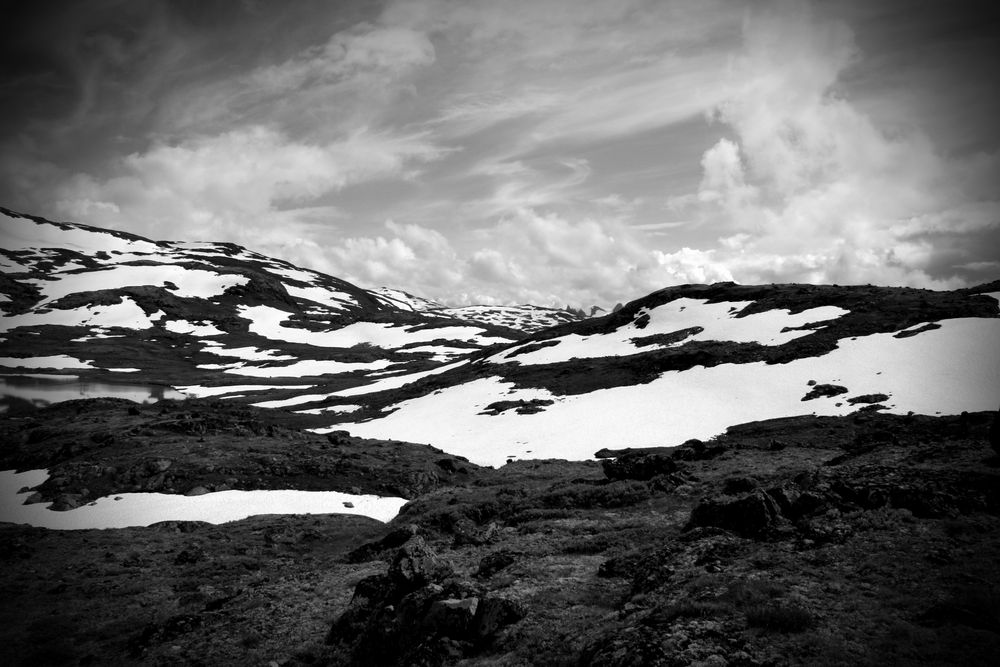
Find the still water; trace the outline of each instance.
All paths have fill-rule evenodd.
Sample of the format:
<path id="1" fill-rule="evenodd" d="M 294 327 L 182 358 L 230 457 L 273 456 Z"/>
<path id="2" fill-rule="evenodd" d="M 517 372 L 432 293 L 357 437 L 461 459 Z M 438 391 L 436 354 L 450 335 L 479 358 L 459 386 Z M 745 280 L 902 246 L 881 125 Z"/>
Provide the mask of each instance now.
<path id="1" fill-rule="evenodd" d="M 162 399 L 185 399 L 185 395 L 169 387 L 139 383 L 114 383 L 87 381 L 72 375 L 0 375 L 0 413 L 6 413 L 15 406 L 20 409 L 27 409 L 47 406 L 52 403 L 74 399 L 106 397 L 122 398 L 141 403 L 152 403 Z"/>

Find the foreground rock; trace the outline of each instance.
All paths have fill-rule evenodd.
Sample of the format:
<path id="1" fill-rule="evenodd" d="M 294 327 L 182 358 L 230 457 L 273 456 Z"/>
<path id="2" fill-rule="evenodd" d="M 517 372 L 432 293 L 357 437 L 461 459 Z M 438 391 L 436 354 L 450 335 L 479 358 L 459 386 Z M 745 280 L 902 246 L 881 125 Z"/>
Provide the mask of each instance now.
<path id="1" fill-rule="evenodd" d="M 59 532 L 0 526 L 1 594 L 0 641 L 7 664 L 494 665 L 992 665 L 999 652 L 997 564 L 1000 560 L 1000 465 L 989 439 L 996 415 L 984 413 L 938 418 L 858 412 L 846 418 L 802 417 L 740 425 L 716 440 L 645 453 L 609 440 L 605 462 L 519 461 L 496 470 L 468 467 L 415 498 L 389 526 L 353 517 L 263 517 L 221 526 L 175 523 L 144 529 Z M 172 463 L 157 475 L 187 466 L 184 456 L 153 456 Z"/>

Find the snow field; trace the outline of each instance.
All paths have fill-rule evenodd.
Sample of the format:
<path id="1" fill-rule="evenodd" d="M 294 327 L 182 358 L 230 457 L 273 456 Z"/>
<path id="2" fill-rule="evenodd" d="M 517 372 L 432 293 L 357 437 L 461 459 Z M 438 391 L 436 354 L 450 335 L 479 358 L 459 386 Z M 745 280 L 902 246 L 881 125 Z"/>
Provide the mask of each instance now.
<path id="1" fill-rule="evenodd" d="M 86 306 L 74 309 L 54 309 L 44 313 L 27 313 L 19 315 L 0 317 L 0 332 L 5 332 L 22 326 L 27 327 L 46 325 L 102 327 L 121 327 L 135 329 L 146 329 L 152 327 L 156 314 L 149 316 L 129 297 L 122 297 L 119 303 L 108 306 Z"/>
<path id="2" fill-rule="evenodd" d="M 285 311 L 267 306 L 240 306 L 238 315 L 250 321 L 249 331 L 269 339 L 325 347 L 349 348 L 359 344 L 368 344 L 385 349 L 395 349 L 410 343 L 428 342 L 439 339 L 454 340 L 470 340 L 480 345 L 487 345 L 510 340 L 482 335 L 484 331 L 478 327 L 458 326 L 412 331 L 410 327 L 371 322 L 357 322 L 341 328 L 319 332 L 283 326 L 291 315 Z"/>
<path id="3" fill-rule="evenodd" d="M 160 248 L 152 242 L 127 240 L 108 233 L 85 229 L 72 224 L 69 229 L 64 229 L 52 224 L 40 224 L 26 218 L 16 218 L 0 213 L 0 246 L 8 250 L 35 250 L 43 248 L 68 248 L 88 254 L 94 254 L 100 251 L 141 252 L 157 252 Z"/>
<path id="4" fill-rule="evenodd" d="M 314 386 L 309 384 L 301 385 L 268 385 L 257 384 L 253 385 L 235 385 L 216 387 L 210 387 L 198 385 L 176 386 L 173 388 L 188 396 L 196 398 L 202 398 L 234 393 L 253 391 L 308 389 Z"/>
<path id="5" fill-rule="evenodd" d="M 161 265 L 116 265 L 111 268 L 68 275 L 60 280 L 31 280 L 39 288 L 45 298 L 38 306 L 71 294 L 80 292 L 148 285 L 158 287 L 165 287 L 165 282 L 171 282 L 178 288 L 171 293 L 181 298 L 207 298 L 220 295 L 231 287 L 247 283 L 249 279 L 244 275 L 221 274 L 206 270 L 187 268 L 171 264 Z"/>
<path id="6" fill-rule="evenodd" d="M 588 459 L 600 448 L 677 445 L 690 438 L 707 439 L 738 423 L 814 413 L 820 415 L 846 415 L 858 409 L 845 401 L 848 397 L 873 393 L 889 394 L 888 413 L 954 414 L 963 411 L 996 410 L 1000 397 L 1000 319 L 966 318 L 941 321 L 941 328 L 898 340 L 888 333 L 841 341 L 839 348 L 823 356 L 806 358 L 783 364 L 729 364 L 667 372 L 648 384 L 610 388 L 581 395 L 554 396 L 544 389 L 512 390 L 513 385 L 496 377 L 480 379 L 397 404 L 387 416 L 366 422 L 338 424 L 331 428 L 348 430 L 354 436 L 424 442 L 483 465 L 501 465 L 510 457 Z M 535 398 L 555 400 L 541 412 L 522 416 L 511 410 L 496 416 L 477 414 L 493 401 Z M 846 386 L 849 393 L 834 397 L 803 401 L 810 380 Z"/>
<path id="7" fill-rule="evenodd" d="M 257 515 L 274 514 L 350 514 L 366 516 L 384 522 L 390 521 L 407 501 L 403 498 L 360 495 L 331 491 L 327 492 L 280 490 L 248 491 L 223 491 L 188 497 L 170 494 L 146 493 L 127 493 L 103 497 L 87 505 L 68 511 L 51 511 L 48 503 L 22 504 L 30 493 L 17 493 L 23 487 L 30 488 L 42 483 L 48 476 L 47 471 L 36 470 L 20 473 L 0 470 L 0 522 L 9 522 L 62 530 L 119 528 L 145 526 L 164 521 L 202 521 L 215 524 L 226 523 Z"/>
<path id="8" fill-rule="evenodd" d="M 699 299 L 681 298 L 649 310 L 644 309 L 637 313 L 636 319 L 648 314 L 650 321 L 641 329 L 633 322 L 608 333 L 584 336 L 573 334 L 555 338 L 560 344 L 514 356 L 521 346 L 489 358 L 494 363 L 518 362 L 522 364 L 539 364 L 563 362 L 575 358 L 588 358 L 610 356 L 624 356 L 669 347 L 661 344 L 637 347 L 631 339 L 670 333 L 697 326 L 703 327 L 703 331 L 688 337 L 682 342 L 715 340 L 739 342 L 756 342 L 766 345 L 780 345 L 796 338 L 811 334 L 812 330 L 781 332 L 784 327 L 796 327 L 811 323 L 832 320 L 847 314 L 846 310 L 830 306 L 814 308 L 793 315 L 786 310 L 772 310 L 739 318 L 734 316 L 753 302 L 723 302 L 711 304 Z"/>
<path id="9" fill-rule="evenodd" d="M 393 363 L 386 360 L 380 360 L 364 363 L 342 362 L 334 360 L 303 360 L 286 366 L 273 366 L 265 367 L 247 366 L 224 369 L 226 373 L 252 377 L 299 377 L 316 376 L 385 368 Z"/>
<path id="10" fill-rule="evenodd" d="M 52 356 L 41 356 L 24 358 L 4 357 L 0 357 L 0 366 L 15 368 L 36 368 L 75 369 L 95 368 L 91 361 L 82 361 L 66 355 L 54 355 Z"/>
<path id="11" fill-rule="evenodd" d="M 167 330 L 176 333 L 193 335 L 199 337 L 209 337 L 227 334 L 210 323 L 201 322 L 195 323 L 184 320 L 172 320 L 165 323 L 164 326 Z"/>

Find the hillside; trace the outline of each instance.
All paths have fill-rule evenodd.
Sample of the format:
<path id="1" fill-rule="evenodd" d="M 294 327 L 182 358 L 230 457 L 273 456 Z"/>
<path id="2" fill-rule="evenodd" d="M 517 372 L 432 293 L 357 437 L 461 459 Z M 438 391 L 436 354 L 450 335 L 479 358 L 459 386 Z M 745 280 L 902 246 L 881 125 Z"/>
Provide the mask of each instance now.
<path id="1" fill-rule="evenodd" d="M 529 306 L 450 308 L 399 289 L 368 289 L 230 244 L 157 241 L 73 223 L 56 223 L 2 209 L 0 213 L 0 382 L 0 545 L 3 664 L 304 665 L 776 665 L 991 664 L 1000 647 L 1000 307 L 1000 282 L 950 292 L 873 286 L 716 284 L 667 286 L 600 318 Z"/>

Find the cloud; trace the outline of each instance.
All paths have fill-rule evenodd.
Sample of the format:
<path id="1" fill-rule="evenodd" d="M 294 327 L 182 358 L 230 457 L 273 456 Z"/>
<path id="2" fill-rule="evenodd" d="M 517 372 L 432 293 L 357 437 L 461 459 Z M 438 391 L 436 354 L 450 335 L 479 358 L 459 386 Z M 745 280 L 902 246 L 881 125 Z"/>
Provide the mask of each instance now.
<path id="1" fill-rule="evenodd" d="M 915 129 L 886 131 L 839 93 L 838 81 L 847 68 L 861 57 L 846 24 L 818 18 L 807 6 L 784 4 L 750 14 L 744 26 L 744 53 L 733 63 L 728 98 L 715 109 L 715 118 L 734 132 L 733 139 L 723 138 L 705 152 L 702 161 L 703 178 L 697 192 L 672 200 L 672 208 L 721 233 L 719 257 L 741 282 L 780 280 L 843 283 L 867 282 L 938 287 L 958 286 L 971 278 L 968 267 L 941 261 L 946 255 L 973 256 L 984 235 L 1000 242 L 1000 202 L 975 192 L 954 174 L 971 171 L 960 159 L 942 157 L 928 138 Z M 995 171 L 997 156 L 975 158 L 976 170 Z"/>
<path id="2" fill-rule="evenodd" d="M 85 219 L 96 224 L 131 230 L 154 238 L 228 240 L 258 246 L 262 232 L 273 229 L 275 222 L 297 222 L 295 212 L 301 208 L 303 224 L 316 217 L 312 202 L 323 195 L 363 181 L 404 177 L 410 164 L 436 159 L 442 152 L 420 135 L 401 136 L 360 130 L 338 141 L 319 146 L 295 141 L 278 132 L 259 125 L 214 136 L 197 138 L 175 145 L 157 144 L 147 151 L 125 156 L 106 179 L 78 173 L 56 189 L 56 211 L 72 219 Z"/>

